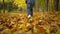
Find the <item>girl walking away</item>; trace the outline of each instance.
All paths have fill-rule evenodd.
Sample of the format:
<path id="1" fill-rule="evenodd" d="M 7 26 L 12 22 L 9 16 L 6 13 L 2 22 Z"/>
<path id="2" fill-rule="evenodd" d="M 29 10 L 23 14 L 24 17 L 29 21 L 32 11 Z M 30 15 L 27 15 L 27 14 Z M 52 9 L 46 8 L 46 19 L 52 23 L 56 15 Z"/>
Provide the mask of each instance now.
<path id="1" fill-rule="evenodd" d="M 26 0 L 27 8 L 28 13 L 28 17 L 29 19 L 32 15 L 33 17 L 33 8 L 35 5 L 35 0 Z"/>

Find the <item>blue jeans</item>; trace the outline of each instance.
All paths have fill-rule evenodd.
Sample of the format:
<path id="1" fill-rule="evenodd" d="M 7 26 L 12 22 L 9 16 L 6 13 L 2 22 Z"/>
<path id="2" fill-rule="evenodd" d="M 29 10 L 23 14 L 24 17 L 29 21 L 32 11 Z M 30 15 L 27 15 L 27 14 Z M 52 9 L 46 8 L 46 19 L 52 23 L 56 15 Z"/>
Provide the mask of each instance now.
<path id="1" fill-rule="evenodd" d="M 27 4 L 27 8 L 28 14 L 29 15 L 33 16 L 33 6 L 32 8 L 31 4 Z"/>

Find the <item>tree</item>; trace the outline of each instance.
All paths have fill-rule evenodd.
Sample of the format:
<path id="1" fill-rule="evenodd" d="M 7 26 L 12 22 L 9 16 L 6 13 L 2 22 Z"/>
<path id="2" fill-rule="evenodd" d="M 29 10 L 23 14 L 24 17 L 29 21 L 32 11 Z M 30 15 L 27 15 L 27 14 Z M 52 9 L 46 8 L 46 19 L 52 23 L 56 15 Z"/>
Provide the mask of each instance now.
<path id="1" fill-rule="evenodd" d="M 0 2 L 0 10 L 4 9 L 3 8 L 3 3 Z"/>
<path id="2" fill-rule="evenodd" d="M 7 10 L 8 10 L 9 13 L 10 11 L 18 9 L 18 6 L 14 4 L 14 0 L 11 0 L 7 1 L 9 0 L 5 1 L 3 0 L 3 1 L 0 6 L 1 6 L 0 9 L 3 9 L 4 14 L 6 9 Z M 2 6 L 3 4 L 3 8 L 1 8 Z"/>
<path id="3" fill-rule="evenodd" d="M 5 8 L 4 10 L 5 6 L 4 8 L 5 4 L 4 0 L 3 1 L 3 11 L 5 14 Z"/>
<path id="4" fill-rule="evenodd" d="M 49 0 L 45 0 L 45 4 L 44 2 L 45 6 L 44 7 L 45 9 L 43 10 L 48 11 L 48 4 Z"/>
<path id="5" fill-rule="evenodd" d="M 59 4 L 59 0 L 54 0 L 54 10 L 56 11 L 60 10 L 58 8 Z"/>

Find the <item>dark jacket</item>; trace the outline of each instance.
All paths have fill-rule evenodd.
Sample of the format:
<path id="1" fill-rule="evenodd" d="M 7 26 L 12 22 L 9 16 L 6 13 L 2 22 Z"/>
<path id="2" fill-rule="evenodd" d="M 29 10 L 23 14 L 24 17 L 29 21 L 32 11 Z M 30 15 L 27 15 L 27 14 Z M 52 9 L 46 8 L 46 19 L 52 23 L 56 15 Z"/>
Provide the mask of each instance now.
<path id="1" fill-rule="evenodd" d="M 30 4 L 31 6 L 35 6 L 35 0 L 26 0 L 26 4 Z"/>

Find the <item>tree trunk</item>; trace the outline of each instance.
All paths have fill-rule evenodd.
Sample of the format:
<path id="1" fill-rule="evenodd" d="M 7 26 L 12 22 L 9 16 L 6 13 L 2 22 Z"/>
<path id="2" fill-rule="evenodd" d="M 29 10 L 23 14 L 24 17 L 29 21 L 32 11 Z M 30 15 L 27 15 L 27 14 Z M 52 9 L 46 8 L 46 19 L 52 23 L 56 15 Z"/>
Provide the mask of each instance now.
<path id="1" fill-rule="evenodd" d="M 5 14 L 5 6 L 4 8 L 5 5 L 4 0 L 3 1 L 3 11 Z"/>
<path id="2" fill-rule="evenodd" d="M 54 11 L 58 11 L 59 9 L 58 8 L 59 4 L 59 0 L 54 0 Z"/>
<path id="3" fill-rule="evenodd" d="M 47 11 L 48 11 L 48 4 L 49 0 L 45 0 L 44 4 L 45 4 L 44 10 Z"/>

